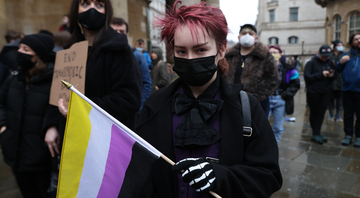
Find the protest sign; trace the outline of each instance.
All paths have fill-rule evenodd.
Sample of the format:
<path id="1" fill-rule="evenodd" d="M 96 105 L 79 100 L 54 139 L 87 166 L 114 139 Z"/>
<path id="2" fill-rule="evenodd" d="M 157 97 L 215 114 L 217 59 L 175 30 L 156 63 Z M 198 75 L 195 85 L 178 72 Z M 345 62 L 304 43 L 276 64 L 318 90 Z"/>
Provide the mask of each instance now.
<path id="1" fill-rule="evenodd" d="M 60 98 L 63 98 L 65 102 L 65 106 L 67 107 L 69 102 L 70 92 L 63 84 L 60 80 L 64 80 L 75 86 L 80 92 L 84 94 L 85 88 L 85 80 L 86 68 L 88 49 L 88 41 L 84 41 L 73 44 L 69 49 L 57 52 L 56 56 L 55 65 L 52 82 L 50 96 L 50 101 L 49 103 L 53 105 L 58 106 L 58 102 Z"/>

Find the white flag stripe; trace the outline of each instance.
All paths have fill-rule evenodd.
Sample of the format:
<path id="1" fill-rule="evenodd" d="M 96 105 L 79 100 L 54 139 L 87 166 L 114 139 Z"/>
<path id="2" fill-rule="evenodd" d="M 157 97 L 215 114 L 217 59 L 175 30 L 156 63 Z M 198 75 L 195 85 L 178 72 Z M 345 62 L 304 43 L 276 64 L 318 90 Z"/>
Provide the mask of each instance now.
<path id="1" fill-rule="evenodd" d="M 116 125 L 123 131 L 126 133 L 136 141 L 147 149 L 159 158 L 162 154 L 162 153 L 142 138 L 135 133 L 130 129 L 123 124 L 121 123 L 108 113 L 105 111 L 103 109 L 93 102 L 80 92 L 73 86 L 71 86 L 70 90 L 72 90 L 74 92 L 90 104 L 93 108 L 94 109 L 95 108 L 102 113 L 112 121 Z"/>
<path id="2" fill-rule="evenodd" d="M 105 171 L 108 154 L 109 152 L 111 136 L 111 129 L 113 124 L 110 119 L 109 119 L 96 109 L 92 108 L 89 115 L 91 124 L 91 132 L 87 149 L 82 173 L 81 177 L 78 191 L 77 198 L 96 198 L 100 189 Z"/>

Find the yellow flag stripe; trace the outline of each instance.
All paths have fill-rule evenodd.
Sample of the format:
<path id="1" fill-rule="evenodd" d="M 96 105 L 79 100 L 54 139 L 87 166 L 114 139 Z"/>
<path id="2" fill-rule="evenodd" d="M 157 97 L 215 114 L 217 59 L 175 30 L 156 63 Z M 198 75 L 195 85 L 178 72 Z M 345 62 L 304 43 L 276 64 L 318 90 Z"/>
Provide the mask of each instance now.
<path id="1" fill-rule="evenodd" d="M 78 190 L 84 163 L 87 148 L 90 136 L 91 130 L 91 125 L 89 117 L 89 114 L 92 108 L 93 107 L 75 93 L 71 92 L 66 125 L 61 159 L 58 188 L 57 198 L 72 198 L 76 197 Z"/>

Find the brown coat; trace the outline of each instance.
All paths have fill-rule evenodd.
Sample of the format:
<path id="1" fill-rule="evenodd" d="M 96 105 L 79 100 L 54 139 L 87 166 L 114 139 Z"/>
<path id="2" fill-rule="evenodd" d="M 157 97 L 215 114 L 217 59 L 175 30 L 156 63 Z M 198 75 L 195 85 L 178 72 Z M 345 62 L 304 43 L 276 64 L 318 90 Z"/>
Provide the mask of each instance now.
<path id="1" fill-rule="evenodd" d="M 262 101 L 272 94 L 278 86 L 278 73 L 277 68 L 275 64 L 273 56 L 269 53 L 268 49 L 263 43 L 257 42 L 253 50 L 245 60 L 244 68 L 241 77 L 241 81 L 244 85 L 243 89 L 249 93 L 254 96 L 260 101 Z M 234 83 L 234 80 L 237 67 L 240 60 L 240 45 L 239 43 L 234 46 L 228 49 L 225 57 L 229 65 L 229 68 L 227 72 L 225 72 L 224 76 L 229 83 Z"/>

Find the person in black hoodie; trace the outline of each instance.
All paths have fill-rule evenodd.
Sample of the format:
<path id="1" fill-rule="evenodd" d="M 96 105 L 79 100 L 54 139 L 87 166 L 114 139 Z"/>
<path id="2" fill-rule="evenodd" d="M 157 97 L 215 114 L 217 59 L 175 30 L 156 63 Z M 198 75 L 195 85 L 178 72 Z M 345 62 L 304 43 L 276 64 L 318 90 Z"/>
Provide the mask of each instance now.
<path id="1" fill-rule="evenodd" d="M 326 45 L 322 45 L 319 50 L 318 54 L 314 57 L 306 64 L 304 73 L 304 77 L 306 84 L 307 96 L 307 100 L 310 110 L 310 123 L 313 133 L 311 140 L 319 144 L 324 144 L 322 143 L 327 142 L 327 138 L 320 133 L 321 128 L 325 113 L 331 97 L 332 83 L 336 78 L 335 67 L 333 63 L 329 58 L 332 54 L 330 46 Z"/>
<path id="2" fill-rule="evenodd" d="M 26 36 L 21 40 L 17 56 L 17 63 L 21 68 L 19 74 L 9 76 L 6 80 L 0 92 L 0 141 L 5 162 L 12 167 L 18 185 L 23 197 L 37 197 L 42 198 L 47 197 L 47 189 L 50 183 L 51 163 L 51 157 L 48 149 L 44 141 L 45 137 L 45 133 L 42 129 L 44 122 L 43 122 L 49 103 L 50 90 L 54 66 L 54 55 L 51 50 L 55 47 L 53 38 L 45 34 L 34 34 Z"/>
<path id="3" fill-rule="evenodd" d="M 282 186 L 282 178 L 278 163 L 278 148 L 270 125 L 258 100 L 252 95 L 248 94 L 249 102 L 246 106 L 245 100 L 240 100 L 239 92 L 244 88 L 243 84 L 229 84 L 222 75 L 229 68 L 225 59 L 226 41 L 228 29 L 225 17 L 219 8 L 212 7 L 205 2 L 188 6 L 178 6 L 179 1 L 175 1 L 173 8 L 169 11 L 167 16 L 157 21 L 162 30 L 160 35 L 165 41 L 168 49 L 174 52 L 174 65 L 173 70 L 181 77 L 169 85 L 153 93 L 145 103 L 137 123 L 136 132 L 166 156 L 177 163 L 173 167 L 161 158 L 156 161 L 146 183 L 138 197 L 145 198 L 176 198 L 180 197 L 197 198 L 209 198 L 213 196 L 208 193 L 212 191 L 225 198 L 236 197 L 269 197 Z M 248 119 L 252 131 L 246 131 L 243 127 Z M 242 112 L 244 106 L 250 109 Z"/>

